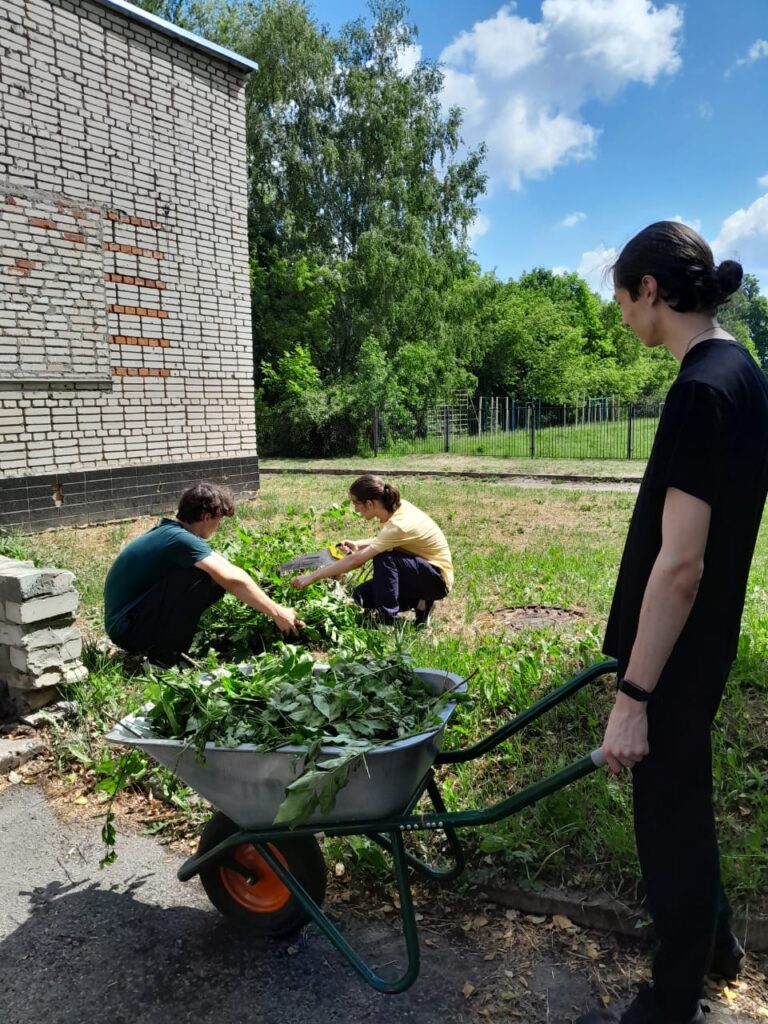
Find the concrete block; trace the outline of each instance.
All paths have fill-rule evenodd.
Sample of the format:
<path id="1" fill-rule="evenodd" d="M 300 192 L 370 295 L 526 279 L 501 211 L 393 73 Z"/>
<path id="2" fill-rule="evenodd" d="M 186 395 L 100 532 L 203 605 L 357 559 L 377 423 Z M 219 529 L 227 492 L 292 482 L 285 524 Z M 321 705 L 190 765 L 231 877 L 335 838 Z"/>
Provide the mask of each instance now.
<path id="1" fill-rule="evenodd" d="M 23 602 L 5 601 L 5 618 L 8 622 L 20 624 L 27 624 L 61 616 L 75 611 L 78 603 L 78 594 L 72 590 L 65 593 L 54 596 L 34 598 Z"/>
<path id="2" fill-rule="evenodd" d="M 88 672 L 84 665 L 80 663 L 75 663 L 75 665 L 66 669 L 62 676 L 62 684 L 69 684 L 81 682 L 88 678 Z"/>
<path id="3" fill-rule="evenodd" d="M 59 670 L 63 672 L 70 668 L 76 667 L 73 662 L 77 661 L 82 651 L 82 642 L 79 637 L 66 644 L 45 648 L 39 648 L 31 650 L 20 647 L 10 647 L 10 661 L 12 666 L 19 671 L 33 675 L 39 675 L 50 670 Z"/>
<path id="4" fill-rule="evenodd" d="M 82 648 L 80 629 L 72 621 L 70 617 L 55 624 L 47 622 L 40 628 L 35 628 L 36 624 L 25 627 L 15 627 L 26 631 L 20 641 L 12 643 L 31 651 L 41 648 L 67 645 L 78 640 Z M 0 637 L 2 634 L 2 625 L 0 625 Z M 8 624 L 8 629 L 13 628 L 12 624 Z"/>
<path id="5" fill-rule="evenodd" d="M 11 569 L 19 567 L 33 567 L 33 561 L 25 561 L 13 559 L 4 556 L 0 556 L 0 576 L 8 569 Z"/>
<path id="6" fill-rule="evenodd" d="M 16 768 L 46 750 L 46 742 L 38 737 L 27 737 L 29 738 L 8 739 L 0 738 L 0 773 L 6 773 Z"/>
<path id="7" fill-rule="evenodd" d="M 75 578 L 73 573 L 56 569 L 39 569 L 20 566 L 16 569 L 0 570 L 0 599 L 13 602 L 21 602 L 44 596 L 56 596 L 73 590 Z"/>
<path id="8" fill-rule="evenodd" d="M 8 686 L 8 700 L 17 715 L 21 715 L 30 713 L 57 701 L 59 697 L 58 687 L 54 685 L 31 690 Z"/>
<path id="9" fill-rule="evenodd" d="M 23 641 L 25 633 L 24 627 L 18 624 L 8 623 L 4 621 L 0 620 L 0 647 L 19 644 Z"/>

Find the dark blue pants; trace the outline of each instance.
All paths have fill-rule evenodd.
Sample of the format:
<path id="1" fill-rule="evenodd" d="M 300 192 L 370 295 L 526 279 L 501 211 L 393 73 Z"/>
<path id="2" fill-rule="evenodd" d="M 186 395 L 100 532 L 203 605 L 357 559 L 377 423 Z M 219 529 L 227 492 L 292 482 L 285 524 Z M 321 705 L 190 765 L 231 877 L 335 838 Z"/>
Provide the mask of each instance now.
<path id="1" fill-rule="evenodd" d="M 207 573 L 194 567 L 178 569 L 157 583 L 128 614 L 129 622 L 127 630 L 112 639 L 120 647 L 129 652 L 146 654 L 149 660 L 161 665 L 178 664 L 180 654 L 189 652 L 200 618 L 205 610 L 219 600 L 226 592 Z"/>
<path id="2" fill-rule="evenodd" d="M 420 601 L 432 602 L 444 598 L 447 592 L 445 584 L 439 569 L 420 557 L 396 549 L 373 556 L 373 578 L 355 588 L 354 597 L 364 608 L 378 611 L 384 621 L 395 619 L 400 611 L 414 610 Z"/>

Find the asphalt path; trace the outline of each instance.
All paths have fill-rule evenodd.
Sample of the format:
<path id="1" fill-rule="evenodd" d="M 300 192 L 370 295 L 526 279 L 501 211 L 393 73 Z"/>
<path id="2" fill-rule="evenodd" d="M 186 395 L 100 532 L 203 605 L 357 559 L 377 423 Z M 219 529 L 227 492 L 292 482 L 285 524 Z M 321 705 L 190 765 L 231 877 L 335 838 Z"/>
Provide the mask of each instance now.
<path id="1" fill-rule="evenodd" d="M 36 786 L 17 785 L 0 793 L 0 1020 L 5 1024 L 161 1024 L 168 1022 L 290 1024 L 305 1023 L 418 1021 L 422 1024 L 461 1024 L 477 1019 L 462 991 L 464 981 L 480 983 L 486 963 L 441 943 L 438 950 L 423 945 L 420 980 L 406 994 L 381 996 L 362 982 L 316 929 L 310 926 L 293 943 L 249 937 L 235 931 L 211 906 L 197 880 L 182 884 L 175 877 L 180 857 L 146 836 L 121 833 L 118 862 L 102 871 L 98 866 L 100 847 L 96 823 L 61 822 Z M 355 914 L 345 915 L 344 928 L 383 972 L 395 970 L 402 948 L 395 926 L 380 916 L 368 921 Z"/>
<path id="2" fill-rule="evenodd" d="M 212 908 L 197 880 L 182 884 L 175 877 L 181 856 L 150 837 L 123 831 L 118 838 L 119 860 L 109 868 L 99 869 L 101 847 L 97 822 L 65 821 L 58 817 L 38 786 L 18 784 L 0 792 L 0 1024 L 246 1024 L 304 1024 L 313 1020 L 322 1024 L 407 1024 L 467 1024 L 513 1022 L 565 1024 L 595 1001 L 586 972 L 573 969 L 558 952 L 537 956 L 520 995 L 498 1016 L 477 995 L 504 987 L 504 979 L 518 972 L 513 947 L 507 960 L 487 962 L 482 945 L 461 940 L 460 912 L 446 899 L 440 922 L 424 911 L 421 976 L 407 993 L 384 997 L 370 989 L 312 925 L 291 941 L 262 939 L 240 933 Z M 328 912 L 377 970 L 390 977 L 402 970 L 403 948 L 395 914 L 366 916 L 359 907 L 338 903 Z M 728 1024 L 751 1024 L 752 1018 L 726 1012 Z M 717 1008 L 707 1019 L 714 1024 L 726 1019 Z"/>

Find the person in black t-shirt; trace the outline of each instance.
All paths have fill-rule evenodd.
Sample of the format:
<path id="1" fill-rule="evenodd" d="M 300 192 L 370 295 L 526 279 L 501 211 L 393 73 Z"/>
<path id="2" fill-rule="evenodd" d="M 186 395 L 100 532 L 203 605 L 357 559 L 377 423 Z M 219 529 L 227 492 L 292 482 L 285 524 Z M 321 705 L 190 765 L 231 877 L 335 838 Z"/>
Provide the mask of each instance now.
<path id="1" fill-rule="evenodd" d="M 720 884 L 719 858 L 712 801 L 710 731 L 736 651 L 749 570 L 768 488 L 768 382 L 747 351 L 714 321 L 715 310 L 741 285 L 742 268 L 732 260 L 715 267 L 711 249 L 692 229 L 676 222 L 660 222 L 645 229 L 626 245 L 613 268 L 615 292 L 625 322 L 649 348 L 663 344 L 680 363 L 680 371 L 668 394 L 630 525 L 604 641 L 604 651 L 619 661 L 619 686 L 602 745 L 611 771 L 632 768 L 635 834 L 643 880 L 657 940 L 652 986 L 644 986 L 620 1018 L 622 1024 L 697 1024 L 704 1020 L 700 1002 L 706 972 L 734 978 L 745 955 L 730 929 L 730 910 Z M 596 1010 L 579 1019 L 584 1024 L 618 1019 L 606 1010 Z"/>

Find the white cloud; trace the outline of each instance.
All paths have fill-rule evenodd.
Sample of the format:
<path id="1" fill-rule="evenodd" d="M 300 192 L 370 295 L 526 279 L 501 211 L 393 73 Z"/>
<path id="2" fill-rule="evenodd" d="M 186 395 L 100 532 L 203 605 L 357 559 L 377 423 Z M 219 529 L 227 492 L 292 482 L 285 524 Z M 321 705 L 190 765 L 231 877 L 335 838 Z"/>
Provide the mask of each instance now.
<path id="1" fill-rule="evenodd" d="M 469 227 L 468 234 L 468 240 L 471 247 L 476 239 L 485 235 L 489 230 L 491 226 L 491 222 L 489 217 L 482 213 L 478 213 Z"/>
<path id="2" fill-rule="evenodd" d="M 444 98 L 447 105 L 457 104 L 465 110 L 463 133 L 470 145 L 485 141 L 488 146 L 488 166 L 491 176 L 518 190 L 526 178 L 540 177 L 562 164 L 594 157 L 600 131 L 583 119 L 582 108 L 591 99 L 608 100 L 630 82 L 654 83 L 659 77 L 675 73 L 681 65 L 678 47 L 683 18 L 681 7 L 671 2 L 660 8 L 649 0 L 543 0 L 539 22 L 517 15 L 515 2 L 501 7 L 493 17 L 475 23 L 471 29 L 460 33 L 441 53 L 446 75 Z"/>
<path id="3" fill-rule="evenodd" d="M 723 221 L 718 235 L 711 245 L 718 259 L 735 258 L 744 264 L 746 271 L 768 270 L 768 192 L 753 202 L 749 207 L 737 210 Z"/>
<path id="4" fill-rule="evenodd" d="M 725 71 L 725 78 L 730 77 L 737 67 L 751 64 L 763 58 L 768 58 L 768 41 L 762 39 L 758 39 L 753 43 L 745 56 L 737 59 L 734 64 Z"/>
<path id="5" fill-rule="evenodd" d="M 586 219 L 586 214 L 581 211 L 574 211 L 573 213 L 569 214 L 558 223 L 558 227 L 569 228 L 573 227 Z"/>
<path id="6" fill-rule="evenodd" d="M 570 268 L 563 266 L 555 266 L 551 268 L 551 273 L 556 276 L 566 276 L 571 273 Z"/>
<path id="7" fill-rule="evenodd" d="M 768 189 L 768 174 L 767 174 L 757 179 L 758 186 Z"/>
<path id="8" fill-rule="evenodd" d="M 397 57 L 397 63 L 398 69 L 403 76 L 410 75 L 422 59 L 422 47 L 417 44 L 409 44 L 400 48 Z"/>
<path id="9" fill-rule="evenodd" d="M 760 39 L 754 42 L 750 48 L 746 57 L 740 58 L 736 61 L 736 65 L 741 65 L 753 63 L 764 58 L 768 58 L 768 41 Z"/>
<path id="10" fill-rule="evenodd" d="M 697 111 L 700 118 L 705 121 L 711 121 L 714 115 L 713 106 L 709 103 L 703 101 L 699 103 Z"/>
<path id="11" fill-rule="evenodd" d="M 541 23 L 534 23 L 513 14 L 516 4 L 512 3 L 501 8 L 494 17 L 475 24 L 471 31 L 462 31 L 456 39 L 444 49 L 440 59 L 447 64 L 459 68 L 464 65 L 490 77 L 500 79 L 511 78 L 520 71 L 542 59 L 544 55 L 545 30 Z"/>
<path id="12" fill-rule="evenodd" d="M 585 279 L 591 288 L 607 299 L 613 296 L 613 281 L 607 271 L 617 260 L 619 253 L 616 248 L 599 245 L 596 249 L 584 252 L 581 257 L 577 272 L 581 277 Z"/>
<path id="13" fill-rule="evenodd" d="M 594 128 L 561 112 L 555 114 L 540 107 L 525 95 L 513 95 L 496 111 L 483 132 L 488 147 L 489 169 L 515 190 L 521 188 L 523 176 L 531 178 L 541 177 L 561 163 L 584 160 L 593 156 L 598 133 Z"/>
<path id="14" fill-rule="evenodd" d="M 768 192 L 756 200 L 748 207 L 737 210 L 724 220 L 717 236 L 711 244 L 717 260 L 735 259 L 742 263 L 745 271 L 759 277 L 762 292 L 768 295 Z"/>
<path id="15" fill-rule="evenodd" d="M 701 232 L 701 220 L 697 218 L 684 218 L 678 214 L 671 218 L 675 222 L 687 225 L 697 232 Z"/>

